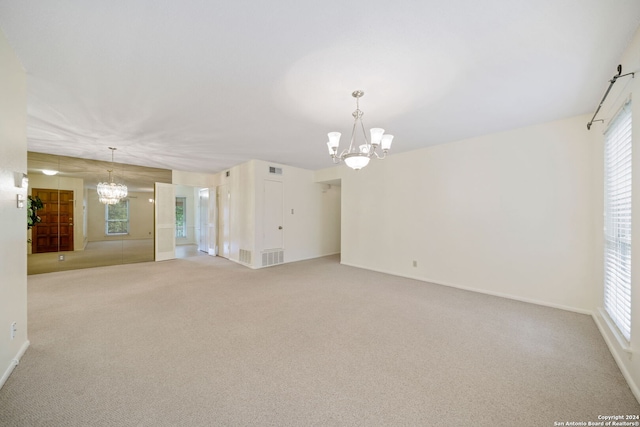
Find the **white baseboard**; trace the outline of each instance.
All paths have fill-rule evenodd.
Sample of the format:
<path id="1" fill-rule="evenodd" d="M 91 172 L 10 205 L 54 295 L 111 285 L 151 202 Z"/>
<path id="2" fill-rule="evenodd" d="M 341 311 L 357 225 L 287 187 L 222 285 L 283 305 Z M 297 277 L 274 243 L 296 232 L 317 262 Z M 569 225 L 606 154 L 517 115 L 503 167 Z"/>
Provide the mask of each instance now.
<path id="1" fill-rule="evenodd" d="M 592 316 L 601 334 L 620 370 L 636 399 L 640 403 L 640 389 L 627 368 L 620 354 L 629 353 L 632 351 L 621 344 L 619 339 L 615 336 L 616 332 L 608 325 L 606 320 L 598 309 Z"/>
<path id="2" fill-rule="evenodd" d="M 324 257 L 336 255 L 341 253 L 339 250 L 338 252 L 334 252 L 330 253 L 315 255 L 307 257 L 291 260 L 289 260 L 285 261 L 285 264 L 288 263 L 298 262 L 303 261 L 315 259 Z M 285 254 L 286 256 L 286 251 Z"/>
<path id="3" fill-rule="evenodd" d="M 229 258 L 228 260 L 244 266 L 255 270 L 272 267 L 274 266 L 281 265 L 298 262 L 315 259 L 324 257 L 329 256 L 337 255 L 341 253 L 339 250 L 338 252 L 334 252 L 325 254 L 311 256 L 298 259 L 284 261 L 282 264 L 275 264 L 271 266 L 255 266 L 248 264 L 243 263 L 238 260 L 231 259 Z"/>
<path id="4" fill-rule="evenodd" d="M 1 389 L 15 368 L 19 363 L 20 360 L 26 351 L 30 344 L 28 340 L 23 343 L 23 344 L 16 355 L 11 362 L 0 379 L 0 387 Z"/>
<path id="5" fill-rule="evenodd" d="M 378 272 L 391 275 L 435 284 L 478 293 L 505 298 L 528 303 L 555 308 L 587 315 L 593 315 L 593 312 L 590 310 L 563 305 L 535 299 L 520 297 L 520 296 L 504 293 L 491 291 L 454 284 L 430 279 L 428 278 L 416 276 L 400 274 L 393 272 L 361 266 L 344 262 L 341 262 L 342 265 Z"/>

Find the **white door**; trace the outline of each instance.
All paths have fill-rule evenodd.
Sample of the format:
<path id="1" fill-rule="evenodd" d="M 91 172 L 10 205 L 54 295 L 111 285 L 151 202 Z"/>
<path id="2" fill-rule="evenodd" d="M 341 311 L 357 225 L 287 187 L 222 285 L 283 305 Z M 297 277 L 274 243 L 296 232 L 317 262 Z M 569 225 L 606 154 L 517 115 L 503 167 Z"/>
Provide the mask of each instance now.
<path id="1" fill-rule="evenodd" d="M 173 184 L 155 183 L 155 202 L 154 206 L 155 224 L 155 261 L 161 261 L 175 258 L 175 189 Z"/>
<path id="2" fill-rule="evenodd" d="M 218 222 L 217 220 L 218 216 L 217 207 L 217 193 L 215 189 L 209 189 L 209 194 L 208 227 L 208 254 L 214 256 L 218 254 L 218 235 L 217 226 Z"/>
<path id="3" fill-rule="evenodd" d="M 219 248 L 218 255 L 228 259 L 230 255 L 230 214 L 229 210 L 230 200 L 230 193 L 227 185 L 222 185 L 217 188 L 218 218 L 218 246 Z"/>
<path id="4" fill-rule="evenodd" d="M 263 249 L 278 249 L 283 248 L 283 193 L 282 182 L 276 181 L 264 180 L 264 211 L 263 226 L 264 236 Z"/>
<path id="5" fill-rule="evenodd" d="M 208 252 L 208 233 L 209 211 L 209 188 L 201 188 L 199 191 L 199 222 L 198 245 L 198 249 L 203 252 Z"/>

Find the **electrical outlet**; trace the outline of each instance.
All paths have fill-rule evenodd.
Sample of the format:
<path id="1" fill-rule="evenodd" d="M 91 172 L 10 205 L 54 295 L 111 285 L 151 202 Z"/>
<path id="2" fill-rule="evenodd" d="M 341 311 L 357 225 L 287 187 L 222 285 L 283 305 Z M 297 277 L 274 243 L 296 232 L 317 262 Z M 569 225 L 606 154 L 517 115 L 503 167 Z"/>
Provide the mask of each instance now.
<path id="1" fill-rule="evenodd" d="M 65 256 L 61 254 L 60 256 L 59 254 L 59 261 L 63 261 L 65 260 Z"/>
<path id="2" fill-rule="evenodd" d="M 17 322 L 12 322 L 10 328 L 10 337 L 12 341 L 15 337 L 17 333 Z"/>
<path id="3" fill-rule="evenodd" d="M 413 260 L 413 267 L 417 267 L 417 260 Z"/>

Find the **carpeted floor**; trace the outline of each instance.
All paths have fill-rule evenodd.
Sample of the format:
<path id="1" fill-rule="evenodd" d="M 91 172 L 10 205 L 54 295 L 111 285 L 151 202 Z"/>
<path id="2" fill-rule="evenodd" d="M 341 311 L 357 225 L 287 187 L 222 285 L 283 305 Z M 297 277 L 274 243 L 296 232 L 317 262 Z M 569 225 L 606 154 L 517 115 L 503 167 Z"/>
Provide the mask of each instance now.
<path id="1" fill-rule="evenodd" d="M 0 392 L 0 426 L 503 426 L 554 426 L 554 422 L 598 422 L 598 415 L 640 414 L 640 409 L 590 316 L 573 313 L 376 273 L 340 265 L 334 256 L 253 271 L 220 258 L 200 257 L 156 263 L 143 263 L 35 275 L 28 278 L 30 349 Z"/>

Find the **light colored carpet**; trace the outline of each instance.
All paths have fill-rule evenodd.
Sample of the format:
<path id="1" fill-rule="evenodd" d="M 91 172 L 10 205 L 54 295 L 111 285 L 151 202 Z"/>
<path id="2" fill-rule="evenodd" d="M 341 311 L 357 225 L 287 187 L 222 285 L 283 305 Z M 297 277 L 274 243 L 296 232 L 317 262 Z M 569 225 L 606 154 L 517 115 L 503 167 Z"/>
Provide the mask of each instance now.
<path id="1" fill-rule="evenodd" d="M 640 410 L 590 316 L 563 311 L 381 274 L 340 265 L 336 256 L 256 270 L 251 270 L 219 258 L 199 257 L 156 263 L 133 264 L 28 276 L 30 349 L 0 392 L 0 425 L 7 426 L 399 426 L 553 426 L 555 421 L 597 421 L 598 415 L 639 414 Z"/>

